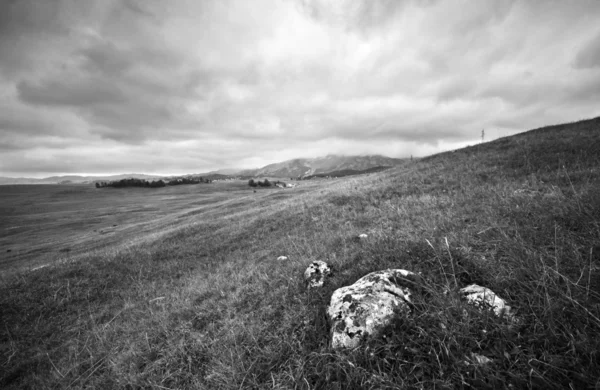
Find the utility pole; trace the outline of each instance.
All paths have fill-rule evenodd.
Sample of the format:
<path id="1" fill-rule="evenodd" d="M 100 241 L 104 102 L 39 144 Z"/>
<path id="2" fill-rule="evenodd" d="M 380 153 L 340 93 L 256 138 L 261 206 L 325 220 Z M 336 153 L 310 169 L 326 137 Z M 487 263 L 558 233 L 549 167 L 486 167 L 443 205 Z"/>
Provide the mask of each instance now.
<path id="1" fill-rule="evenodd" d="M 481 136 L 482 144 L 484 141 L 485 131 L 486 130 L 482 129 Z"/>

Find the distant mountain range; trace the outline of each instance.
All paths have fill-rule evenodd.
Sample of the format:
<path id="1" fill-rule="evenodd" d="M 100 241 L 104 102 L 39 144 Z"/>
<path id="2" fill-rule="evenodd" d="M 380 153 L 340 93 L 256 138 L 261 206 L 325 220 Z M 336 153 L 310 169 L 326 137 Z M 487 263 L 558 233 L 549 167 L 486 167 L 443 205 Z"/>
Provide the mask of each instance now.
<path id="1" fill-rule="evenodd" d="M 130 174 L 123 174 L 104 176 L 80 176 L 76 175 L 58 176 L 54 176 L 40 179 L 32 178 L 22 178 L 0 177 L 0 185 L 17 184 L 62 184 L 85 183 L 90 183 L 98 181 L 114 181 L 129 178 L 136 178 L 150 180 L 158 179 L 164 177 L 159 175 L 149 175 L 132 173 Z"/>
<path id="2" fill-rule="evenodd" d="M 194 174 L 190 176 L 201 176 L 214 179 L 221 179 L 233 177 L 256 177 L 305 178 L 319 176 L 343 176 L 339 173 L 353 174 L 373 171 L 401 164 L 404 160 L 377 155 L 367 156 L 350 156 L 328 155 L 329 156 L 309 159 L 295 159 L 267 165 L 261 168 L 245 170 L 227 169 L 222 169 L 205 173 Z M 163 179 L 167 176 L 130 173 L 106 176 L 79 176 L 75 175 L 61 176 L 54 176 L 40 179 L 32 178 L 22 178 L 0 177 L 0 185 L 19 184 L 66 184 L 93 183 L 99 181 L 114 181 L 129 178 L 135 178 L 149 180 Z M 179 177 L 190 175 L 179 175 Z"/>

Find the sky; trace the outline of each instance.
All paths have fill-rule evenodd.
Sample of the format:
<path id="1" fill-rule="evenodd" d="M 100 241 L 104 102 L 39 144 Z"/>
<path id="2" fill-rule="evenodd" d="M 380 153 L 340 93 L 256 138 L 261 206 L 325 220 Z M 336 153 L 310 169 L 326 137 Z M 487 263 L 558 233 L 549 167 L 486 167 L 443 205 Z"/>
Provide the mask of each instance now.
<path id="1" fill-rule="evenodd" d="M 380 154 L 392 157 L 423 156 L 480 142 L 483 128 L 486 141 L 547 125 L 600 116 L 600 0 L 530 0 L 526 1 L 482 0 L 167 0 L 1 0 L 0 5 L 0 176 L 42 177 L 60 174 L 107 174 L 126 173 L 173 174 L 198 173 L 223 168 L 254 168 L 289 159 L 337 154 L 353 155 Z"/>

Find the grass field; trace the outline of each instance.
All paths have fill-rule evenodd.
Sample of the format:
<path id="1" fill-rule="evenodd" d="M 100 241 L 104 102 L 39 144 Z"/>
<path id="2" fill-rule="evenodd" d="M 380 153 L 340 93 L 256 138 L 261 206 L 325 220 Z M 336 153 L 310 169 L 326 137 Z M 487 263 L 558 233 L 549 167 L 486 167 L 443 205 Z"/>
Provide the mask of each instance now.
<path id="1" fill-rule="evenodd" d="M 265 196 L 286 197 L 291 193 L 272 193 L 273 189 L 265 189 L 255 193 L 249 189 L 246 181 L 224 181 L 205 184 L 165 187 L 156 189 L 142 188 L 96 188 L 92 185 L 16 185 L 0 186 L 0 229 L 3 233 L 0 239 L 0 268 L 5 276 L 10 271 L 25 270 L 62 261 L 70 261 L 82 254 L 89 255 L 91 251 L 115 252 L 124 246 L 155 240 L 162 235 L 200 219 L 215 219 L 222 215 L 231 215 L 265 201 Z M 294 192 L 300 194 L 312 186 L 309 181 Z"/>
<path id="2" fill-rule="evenodd" d="M 34 198 L 4 192 L 3 231 L 16 232 L 2 237 L 2 255 L 10 245 L 16 253 L 1 261 L 4 275 L 0 289 L 0 388 L 238 389 L 243 388 L 290 389 L 503 388 L 592 389 L 600 386 L 600 118 L 540 129 L 455 151 L 436 155 L 373 175 L 307 183 L 295 190 L 260 190 L 255 194 L 242 183 L 221 183 L 220 187 L 184 186 L 162 189 L 94 189 L 59 186 Z M 423 273 L 423 289 L 415 293 L 413 313 L 392 323 L 381 336 L 351 351 L 333 351 L 325 312 L 334 289 L 353 283 L 368 272 L 394 267 Z M 464 304 L 457 291 L 471 282 L 487 286 L 509 301 L 520 320 L 517 325 Z M 302 279 L 303 270 L 314 260 L 325 260 L 334 267 L 334 277 L 319 290 L 307 290 Z M 493 359 L 486 366 L 467 363 L 471 352 Z M 27 269 L 42 262 L 58 264 L 34 271 Z M 368 240 L 354 240 L 358 233 L 368 233 Z M 68 187 L 79 194 L 59 194 Z M 288 255 L 289 261 L 277 262 L 279 255 Z M 115 233 L 99 234 L 99 230 L 114 229 Z"/>

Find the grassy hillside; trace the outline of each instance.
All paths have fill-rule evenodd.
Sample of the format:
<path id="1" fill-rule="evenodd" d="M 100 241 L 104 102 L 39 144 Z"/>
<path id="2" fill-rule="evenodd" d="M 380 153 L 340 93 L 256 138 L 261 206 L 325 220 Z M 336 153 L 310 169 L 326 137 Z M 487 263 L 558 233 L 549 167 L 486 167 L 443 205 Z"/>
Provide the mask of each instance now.
<path id="1" fill-rule="evenodd" d="M 12 276 L 0 286 L 0 388 L 208 388 L 338 389 L 433 388 L 592 388 L 600 386 L 600 170 L 600 118 L 533 131 L 452 152 L 437 155 L 372 175 L 334 180 L 301 193 L 283 190 L 265 195 L 251 205 L 206 218 L 199 214 L 152 242 L 125 247 L 115 253 L 83 255 L 79 261 Z M 333 290 L 352 283 L 368 272 L 390 267 L 422 272 L 424 279 L 422 291 L 416 292 L 413 314 L 390 325 L 384 335 L 353 351 L 337 352 L 329 348 L 329 332 L 325 311 Z M 458 298 L 457 290 L 472 281 L 488 287 L 509 301 L 522 321 L 517 326 L 468 306 Z M 321 290 L 306 291 L 301 273 L 312 260 L 325 260 L 334 267 L 335 275 Z M 483 367 L 465 362 L 472 351 L 494 360 Z M 368 233 L 368 240 L 353 240 L 358 233 Z M 277 262 L 278 255 L 288 255 L 289 261 Z"/>

